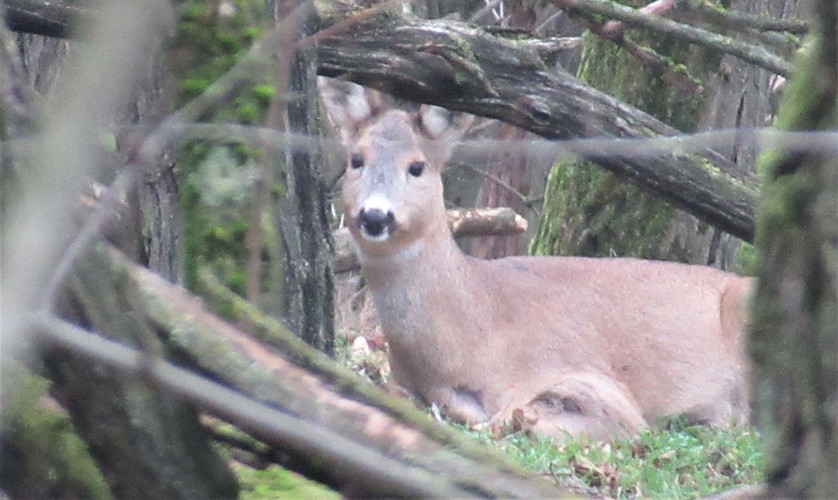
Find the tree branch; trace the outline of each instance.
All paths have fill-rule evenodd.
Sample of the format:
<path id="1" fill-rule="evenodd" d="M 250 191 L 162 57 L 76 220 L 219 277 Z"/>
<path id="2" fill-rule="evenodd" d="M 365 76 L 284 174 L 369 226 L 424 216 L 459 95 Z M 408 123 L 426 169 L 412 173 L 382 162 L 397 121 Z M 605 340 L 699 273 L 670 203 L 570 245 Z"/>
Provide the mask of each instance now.
<path id="1" fill-rule="evenodd" d="M 738 29 L 748 27 L 761 32 L 775 31 L 801 35 L 806 34 L 809 30 L 809 21 L 801 19 L 791 19 L 771 18 L 751 15 L 746 13 L 724 9 L 716 5 L 702 0 L 690 2 L 696 5 L 695 10 L 708 19 L 711 23 Z"/>
<path id="2" fill-rule="evenodd" d="M 87 6 L 87 2 L 75 2 L 40 0 L 5 0 L 5 22 L 12 31 L 24 32 L 59 38 L 71 38 L 74 34 L 74 28 L 79 25 L 79 21 L 92 15 L 91 9 Z"/>
<path id="3" fill-rule="evenodd" d="M 790 64 L 782 58 L 760 46 L 737 41 L 721 35 L 670 20 L 656 15 L 652 15 L 612 2 L 607 2 L 600 0 L 552 0 L 557 7 L 568 9 L 577 9 L 619 20 L 630 25 L 650 30 L 701 45 L 739 58 L 783 76 L 788 76 L 790 72 Z"/>
<path id="4" fill-rule="evenodd" d="M 549 71 L 536 54 L 513 41 L 500 39 L 458 23 L 441 21 L 416 22 L 393 14 L 357 24 L 348 32 L 337 33 L 319 42 L 320 75 L 342 78 L 408 99 L 498 119 L 551 139 L 590 137 L 644 138 L 676 135 L 677 131 L 652 117 L 580 82 L 568 74 Z M 612 154 L 607 149 L 575 151 L 579 156 L 597 163 L 624 179 L 639 185 L 665 198 L 711 224 L 750 242 L 753 235 L 753 215 L 756 189 L 754 181 L 737 179 L 728 173 L 734 171 L 730 162 L 707 146 L 692 153 L 674 150 L 645 155 Z"/>
<path id="5" fill-rule="evenodd" d="M 677 131 L 650 116 L 584 84 L 569 75 L 548 70 L 531 43 L 505 40 L 455 22 L 407 20 L 394 11 L 375 16 L 352 15 L 353 24 L 344 13 L 322 13 L 322 27 L 342 26 L 330 31 L 331 36 L 315 35 L 318 45 L 319 73 L 325 76 L 340 77 L 418 102 L 424 102 L 498 119 L 551 139 L 566 139 L 586 137 L 642 138 L 677 135 Z M 750 242 L 754 229 L 755 183 L 753 179 L 737 179 L 729 173 L 734 171 L 732 164 L 707 146 L 691 152 L 673 150 L 645 156 L 614 154 L 607 149 L 576 151 L 579 156 L 597 163 L 622 178 L 657 194 L 713 225 Z M 214 84 L 212 95 L 219 95 L 219 86 Z M 159 134 L 151 134 L 151 142 L 160 140 Z M 178 124 L 168 119 L 165 125 Z M 146 143 L 144 150 L 154 150 Z M 11 4 L 23 0 L 6 0 Z"/>
<path id="6" fill-rule="evenodd" d="M 295 335 L 239 297 L 211 282 L 213 300 L 221 301 L 236 319 L 259 333 L 259 340 L 238 330 L 204 309 L 200 301 L 148 270 L 130 262 L 117 252 L 102 246 L 94 251 L 96 265 L 82 266 L 82 276 L 96 275 L 101 282 L 120 281 L 116 294 L 132 298 L 132 309 L 124 311 L 131 325 L 158 332 L 181 359 L 208 377 L 172 365 L 151 351 L 142 353 L 54 318 L 41 315 L 30 325 L 43 341 L 120 370 L 126 374 L 179 395 L 293 457 L 294 461 L 283 465 L 308 472 L 310 477 L 357 496 L 515 496 L 542 497 L 560 494 L 549 482 L 531 478 L 488 449 L 419 413 L 409 402 L 391 397 L 306 344 Z"/>
<path id="7" fill-rule="evenodd" d="M 304 452 L 342 476 L 346 485 L 356 484 L 352 492 L 370 495 L 397 495 L 445 497 L 464 495 L 463 491 L 439 481 L 438 477 L 424 471 L 412 469 L 328 429 L 301 418 L 290 415 L 253 400 L 243 394 L 158 358 L 149 359 L 143 353 L 54 318 L 40 318 L 31 325 L 41 340 L 117 369 L 126 375 L 138 378 L 197 403 L 200 407 L 233 423 L 267 441 Z"/>

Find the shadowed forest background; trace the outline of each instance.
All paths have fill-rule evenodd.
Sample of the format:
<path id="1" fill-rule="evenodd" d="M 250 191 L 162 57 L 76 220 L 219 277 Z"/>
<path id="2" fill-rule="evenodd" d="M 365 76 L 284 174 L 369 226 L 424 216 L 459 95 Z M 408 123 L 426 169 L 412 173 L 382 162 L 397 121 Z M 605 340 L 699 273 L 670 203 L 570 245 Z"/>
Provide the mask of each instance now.
<path id="1" fill-rule="evenodd" d="M 9 0 L 0 2 L 2 52 L 0 182 L 2 218 L 2 426 L 0 430 L 0 492 L 13 498 L 319 496 L 330 492 L 273 468 L 275 464 L 347 496 L 554 496 L 569 492 L 612 496 L 698 496 L 759 482 L 741 493 L 754 496 L 827 497 L 838 489 L 838 6 L 831 0 L 627 1 L 288 2 L 251 0 L 108 2 Z M 446 173 L 446 200 L 460 245 L 472 255 L 491 259 L 514 254 L 625 256 L 703 264 L 757 277 L 748 345 L 757 366 L 753 382 L 756 428 L 725 435 L 668 421 L 659 432 L 623 444 L 575 443 L 559 446 L 522 432 L 504 439 L 434 421 L 427 412 L 376 387 L 388 377 L 383 341 L 348 244 L 336 198 L 346 157 L 319 106 L 317 77 L 340 78 L 384 92 L 395 105 L 433 104 L 478 117 Z M 621 454 L 673 472 L 669 479 L 643 477 Z M 696 452 L 689 470 L 676 463 L 687 450 Z M 469 211 L 474 207 L 504 207 L 505 211 Z"/>

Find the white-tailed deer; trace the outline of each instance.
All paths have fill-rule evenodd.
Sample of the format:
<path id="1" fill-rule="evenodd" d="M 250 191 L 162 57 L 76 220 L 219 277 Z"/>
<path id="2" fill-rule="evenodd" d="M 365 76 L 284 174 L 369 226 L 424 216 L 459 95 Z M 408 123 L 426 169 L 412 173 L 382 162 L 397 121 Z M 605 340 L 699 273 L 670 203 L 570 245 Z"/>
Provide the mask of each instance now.
<path id="1" fill-rule="evenodd" d="M 459 119 L 438 108 L 422 107 L 415 113 L 380 109 L 359 90 L 344 92 L 326 85 L 322 88 L 329 115 L 340 130 L 349 155 L 342 190 L 343 209 L 388 343 L 393 381 L 428 404 L 436 403 L 449 417 L 470 423 L 502 424 L 523 418 L 535 431 L 557 436 L 584 434 L 597 438 L 633 433 L 665 416 L 685 415 L 689 421 L 717 426 L 747 423 L 749 413 L 747 366 L 742 334 L 749 280 L 708 267 L 622 258 L 518 257 L 487 261 L 471 258 L 460 251 L 448 230 L 440 172 L 465 128 Z"/>

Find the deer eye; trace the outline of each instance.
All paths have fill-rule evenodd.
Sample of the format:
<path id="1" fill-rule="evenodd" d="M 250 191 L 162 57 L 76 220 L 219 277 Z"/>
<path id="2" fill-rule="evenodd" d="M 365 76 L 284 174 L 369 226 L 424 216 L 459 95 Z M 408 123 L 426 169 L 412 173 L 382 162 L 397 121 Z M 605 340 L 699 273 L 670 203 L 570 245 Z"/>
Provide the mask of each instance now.
<path id="1" fill-rule="evenodd" d="M 364 166 L 364 159 L 362 155 L 358 153 L 353 153 L 350 158 L 350 164 L 351 168 L 356 169 L 360 168 Z"/>
<path id="2" fill-rule="evenodd" d="M 421 161 L 413 161 L 408 168 L 408 172 L 411 176 L 416 177 L 421 176 L 423 172 L 425 167 L 425 163 Z"/>

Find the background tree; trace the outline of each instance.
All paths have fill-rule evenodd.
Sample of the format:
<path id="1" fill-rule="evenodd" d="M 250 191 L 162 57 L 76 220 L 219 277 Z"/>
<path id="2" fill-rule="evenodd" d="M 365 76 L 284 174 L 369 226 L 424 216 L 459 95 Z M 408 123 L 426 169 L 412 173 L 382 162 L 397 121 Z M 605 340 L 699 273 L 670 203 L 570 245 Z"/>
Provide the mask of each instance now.
<path id="1" fill-rule="evenodd" d="M 137 161 L 136 150 L 146 131 L 158 124 L 170 109 L 160 47 L 167 8 L 160 2 L 146 16 L 119 4 L 103 10 L 95 25 L 86 29 L 96 48 L 86 53 L 74 44 L 34 35 L 24 36 L 16 42 L 23 48 L 22 73 L 10 73 L 5 88 L 7 98 L 12 88 L 29 98 L 26 110 L 33 124 L 50 115 L 50 128 L 42 137 L 43 152 L 36 160 L 21 151 L 5 175 L 19 190 L 4 193 L 23 198 L 4 212 L 4 228 L 13 227 L 36 212 L 51 210 L 57 242 L 72 241 L 73 211 L 66 208 L 79 203 L 67 196 L 78 191 L 65 187 L 89 181 L 75 176 L 71 169 L 97 174 L 99 183 L 114 181 L 114 187 L 101 203 L 123 207 L 116 221 L 88 219 L 88 227 L 95 232 L 105 230 L 127 255 L 175 283 L 182 277 L 178 199 L 170 151 L 164 148 L 139 173 L 137 168 L 118 171 L 118 164 Z M 93 371 L 87 359 L 62 351 L 43 349 L 43 369 L 52 382 L 51 393 L 71 415 L 75 427 L 97 461 L 114 496 L 148 495 L 168 497 L 230 495 L 235 491 L 235 479 L 210 446 L 194 406 L 168 393 L 151 389 L 139 381 L 117 377 L 116 372 L 102 367 Z M 84 230 L 64 259 L 33 272 L 24 268 L 17 273 L 4 262 L 4 275 L 25 290 L 49 277 L 37 300 L 45 307 L 55 307 L 63 316 L 131 344 L 145 344 L 148 349 L 166 349 L 138 324 L 129 323 L 121 313 L 131 309 L 130 298 L 121 295 L 117 285 L 93 270 L 70 279 L 66 258 L 84 246 Z M 109 154 L 94 146 L 95 133 L 116 134 L 117 151 Z M 127 63 L 134 70 L 100 79 L 108 65 Z M 58 144 L 62 140 L 83 144 L 83 152 L 64 149 Z M 66 164 L 70 172 L 65 178 L 51 170 L 57 161 Z M 10 139 L 32 139 L 25 130 L 17 129 Z M 98 96 L 100 108 L 85 110 L 91 96 Z M 6 243 L 13 254 L 20 251 L 17 240 Z M 68 66 L 65 56 L 70 51 L 76 64 Z M 117 20 L 131 18 L 136 22 L 131 27 Z M 13 65 L 14 52 L 9 51 L 8 65 Z M 23 306 L 6 303 L 3 310 Z M 33 257 L 32 265 L 45 265 Z M 6 35 L 5 44 L 16 43 Z M 5 319 L 14 321 L 14 315 L 6 314 Z M 46 263 L 55 256 L 45 256 Z"/>
<path id="2" fill-rule="evenodd" d="M 838 352 L 838 229 L 835 222 L 838 215 L 838 153 L 834 139 L 818 148 L 802 149 L 780 145 L 764 159 L 767 176 L 761 207 L 758 236 L 762 257 L 754 303 L 751 348 L 757 367 L 755 390 L 759 421 L 763 430 L 768 460 L 768 497 L 826 498 L 838 491 Z M 781 110 L 779 128 L 791 131 L 838 131 L 838 4 L 828 0 L 818 0 L 814 9 L 815 34 L 797 63 L 799 71 L 792 80 Z"/>
<path id="3" fill-rule="evenodd" d="M 768 84 L 771 73 L 744 61 L 695 44 L 660 36 L 654 31 L 626 31 L 625 27 L 582 12 L 589 22 L 590 32 L 586 35 L 579 78 L 592 86 L 634 105 L 683 132 L 724 129 L 750 129 L 762 127 L 770 114 Z M 732 269 L 739 243 L 723 232 L 602 170 L 588 164 L 566 159 L 552 170 L 545 197 L 544 213 L 533 249 L 535 253 L 547 255 L 631 256 L 710 265 L 724 269 Z M 717 150 L 730 160 L 733 173 L 750 174 L 755 170 L 754 138 L 731 133 L 725 144 L 717 144 Z M 729 1 L 729 11 L 764 17 L 796 16 L 797 1 Z M 660 15 L 700 25 L 711 24 L 700 15 L 687 8 L 679 12 L 672 2 L 634 2 L 621 2 Z M 732 31 L 732 38 L 746 39 L 753 34 Z M 787 53 L 792 46 L 780 47 Z"/>

